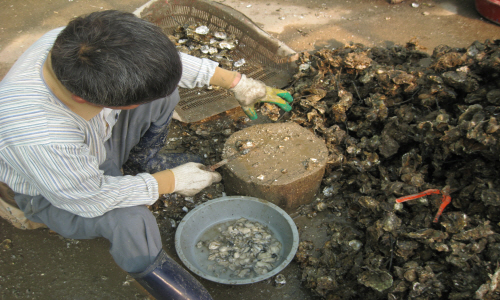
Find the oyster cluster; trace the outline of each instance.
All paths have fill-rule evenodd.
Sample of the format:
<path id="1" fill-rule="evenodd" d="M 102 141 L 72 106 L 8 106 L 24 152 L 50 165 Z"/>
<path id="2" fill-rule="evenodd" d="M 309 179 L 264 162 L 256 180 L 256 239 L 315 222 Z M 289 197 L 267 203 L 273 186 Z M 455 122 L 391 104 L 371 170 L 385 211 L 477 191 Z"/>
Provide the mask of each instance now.
<path id="1" fill-rule="evenodd" d="M 206 248 L 209 252 L 208 260 L 214 262 L 208 265 L 207 270 L 211 272 L 216 276 L 227 276 L 237 278 L 249 278 L 265 274 L 275 268 L 275 264 L 280 258 L 281 243 L 275 238 L 270 230 L 259 222 L 253 222 L 243 218 L 218 226 L 217 230 L 220 234 L 214 239 L 206 240 L 200 240 L 195 247 L 200 248 Z"/>
<path id="2" fill-rule="evenodd" d="M 498 127 L 500 107 L 500 41 L 475 42 L 467 48 L 436 47 L 431 56 L 419 50 L 417 42 L 413 41 L 404 46 L 370 48 L 357 44 L 334 50 L 321 50 L 314 53 L 300 53 L 298 71 L 289 89 L 296 100 L 292 113 L 285 121 L 294 121 L 312 130 L 326 142 L 329 149 L 329 165 L 323 181 L 322 192 L 312 208 L 313 212 L 328 209 L 341 216 L 357 220 L 351 224 L 329 224 L 330 239 L 317 254 L 307 240 L 302 241 L 296 258 L 302 267 L 304 284 L 326 299 L 345 299 L 362 296 L 367 299 L 473 299 L 498 299 L 497 281 L 499 250 L 500 193 L 499 184 L 500 132 Z M 399 204 L 395 203 L 396 198 L 434 188 L 441 189 L 450 186 L 452 201 L 437 226 L 431 222 L 440 204 L 441 196 L 429 196 Z"/>

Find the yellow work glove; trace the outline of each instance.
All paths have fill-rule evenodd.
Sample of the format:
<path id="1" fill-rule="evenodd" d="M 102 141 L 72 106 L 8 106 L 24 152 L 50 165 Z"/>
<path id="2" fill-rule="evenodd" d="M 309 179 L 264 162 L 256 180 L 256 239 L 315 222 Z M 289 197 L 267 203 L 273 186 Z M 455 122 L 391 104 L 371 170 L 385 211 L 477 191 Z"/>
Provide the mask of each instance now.
<path id="1" fill-rule="evenodd" d="M 253 120 L 257 119 L 257 115 L 253 105 L 258 102 L 264 102 L 273 103 L 285 111 L 289 112 L 292 108 L 289 103 L 293 101 L 292 96 L 287 91 L 266 86 L 263 82 L 247 77 L 243 73 L 240 80 L 234 87 L 230 89 L 248 117 Z"/>

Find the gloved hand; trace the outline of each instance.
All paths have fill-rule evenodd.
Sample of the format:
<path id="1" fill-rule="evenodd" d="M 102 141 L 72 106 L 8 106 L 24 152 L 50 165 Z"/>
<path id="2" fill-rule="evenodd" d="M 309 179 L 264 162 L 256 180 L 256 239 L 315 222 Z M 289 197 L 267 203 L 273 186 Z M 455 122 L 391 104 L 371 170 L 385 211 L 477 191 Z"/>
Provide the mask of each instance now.
<path id="1" fill-rule="evenodd" d="M 207 171 L 202 169 L 205 165 L 198 163 L 190 162 L 171 169 L 175 179 L 175 187 L 173 192 L 179 193 L 184 196 L 193 196 L 212 183 L 221 181 L 221 177 L 220 173 Z"/>
<path id="2" fill-rule="evenodd" d="M 238 101 L 246 114 L 250 119 L 254 120 L 258 117 L 254 108 L 254 104 L 258 102 L 266 102 L 274 104 L 286 111 L 289 111 L 293 108 L 289 105 L 293 100 L 292 96 L 287 91 L 273 88 L 267 86 L 262 82 L 251 78 L 247 78 L 243 73 L 240 80 L 235 87 L 228 89 L 233 92 L 235 97 Z"/>

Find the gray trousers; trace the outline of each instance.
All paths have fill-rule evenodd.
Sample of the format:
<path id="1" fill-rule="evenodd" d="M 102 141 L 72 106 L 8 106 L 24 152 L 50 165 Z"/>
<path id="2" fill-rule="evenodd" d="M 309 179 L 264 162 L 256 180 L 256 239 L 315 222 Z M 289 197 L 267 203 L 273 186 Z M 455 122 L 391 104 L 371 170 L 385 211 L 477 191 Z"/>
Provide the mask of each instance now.
<path id="1" fill-rule="evenodd" d="M 31 196 L 15 193 L 15 199 L 18 205 L 28 219 L 45 224 L 50 228 L 65 238 L 80 239 L 88 239 L 103 237 L 111 241 L 110 252 L 117 264 L 126 271 L 135 273 L 144 271 L 148 266 L 152 264 L 162 248 L 161 236 L 155 218 L 146 206 L 139 206 L 114 209 L 101 216 L 93 218 L 85 218 L 55 207 L 41 195 Z M 107 156 L 106 160 L 100 167 L 106 175 L 115 176 L 122 176 L 121 167 L 127 160 L 131 149 L 139 143 L 140 139 L 147 131 L 151 124 L 159 126 L 169 124 L 174 109 L 179 100 L 178 91 L 170 96 L 142 105 L 135 109 L 122 111 L 113 129 L 112 136 L 106 143 Z"/>

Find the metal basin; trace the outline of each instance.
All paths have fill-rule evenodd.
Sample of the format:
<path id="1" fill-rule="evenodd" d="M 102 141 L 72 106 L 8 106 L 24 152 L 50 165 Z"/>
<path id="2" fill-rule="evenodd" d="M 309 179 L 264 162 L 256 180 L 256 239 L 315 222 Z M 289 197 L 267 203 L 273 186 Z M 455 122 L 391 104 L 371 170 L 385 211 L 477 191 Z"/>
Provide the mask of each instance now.
<path id="1" fill-rule="evenodd" d="M 264 280 L 277 274 L 289 264 L 295 255 L 299 241 L 298 231 L 295 224 L 288 214 L 276 205 L 261 199 L 243 196 L 229 196 L 208 201 L 189 212 L 179 224 L 175 237 L 175 244 L 177 253 L 184 265 L 192 272 L 208 280 L 224 284 L 239 285 L 253 283 Z M 274 236 L 282 245 L 279 256 L 279 260 L 275 263 L 276 267 L 266 274 L 248 278 L 225 278 L 217 277 L 211 272 L 206 269 L 208 262 L 204 256 L 197 251 L 196 245 L 199 240 L 203 238 L 208 229 L 218 224 L 242 218 L 242 217 L 254 222 L 258 222 L 266 226 L 273 232 Z"/>

